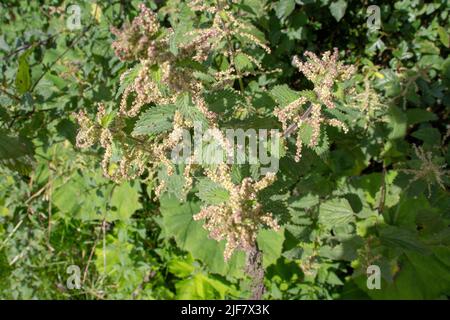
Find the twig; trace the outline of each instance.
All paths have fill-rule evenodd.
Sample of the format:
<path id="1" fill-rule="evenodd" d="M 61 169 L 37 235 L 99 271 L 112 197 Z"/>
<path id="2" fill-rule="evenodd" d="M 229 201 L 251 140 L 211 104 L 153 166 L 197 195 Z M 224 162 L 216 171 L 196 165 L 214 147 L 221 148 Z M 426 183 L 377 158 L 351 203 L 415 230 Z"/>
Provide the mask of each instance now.
<path id="1" fill-rule="evenodd" d="M 103 239 L 103 260 L 104 270 L 104 274 L 106 274 L 106 263 L 107 265 L 106 256 L 106 217 L 105 217 L 102 222 Z"/>
<path id="2" fill-rule="evenodd" d="M 89 256 L 88 259 L 86 266 L 83 273 L 83 278 L 82 283 L 84 283 L 86 279 L 89 266 L 96 248 L 99 239 L 99 235 L 98 235 L 95 240 L 93 245 Z"/>
<path id="3" fill-rule="evenodd" d="M 54 252 L 54 248 L 51 245 L 51 232 L 52 212 L 52 208 L 53 180 L 53 174 L 49 164 L 48 166 L 50 175 L 48 193 L 48 227 L 47 244 L 50 250 Z M 55 152 L 54 151 L 53 156 L 55 156 Z"/>
<path id="4" fill-rule="evenodd" d="M 28 198 L 25 202 L 25 204 L 27 204 L 33 200 L 34 198 L 38 197 L 41 193 L 45 191 L 45 190 L 48 186 L 51 183 L 49 182 L 45 185 L 35 193 Z"/>
<path id="5" fill-rule="evenodd" d="M 283 134 L 283 135 L 285 138 L 287 137 L 294 131 L 298 128 L 298 124 L 297 123 L 293 123 L 287 128 Z M 303 121 L 304 120 L 309 116 L 312 110 L 312 105 L 307 108 L 307 109 L 303 114 L 300 119 L 301 120 Z"/>
<path id="6" fill-rule="evenodd" d="M 23 222 L 26 216 L 20 220 L 11 232 L 5 239 L 1 244 L 0 247 L 1 250 L 4 246 L 9 240 L 12 236 L 17 230 Z"/>
<path id="7" fill-rule="evenodd" d="M 29 90 L 30 93 L 33 92 L 36 87 L 43 78 L 47 73 L 49 71 L 54 67 L 63 56 L 69 52 L 73 47 L 90 29 L 93 25 L 94 24 L 90 24 L 89 26 L 85 28 L 83 32 L 79 35 L 73 38 L 72 42 L 71 43 L 68 48 L 57 57 L 51 64 L 51 65 L 44 70 L 34 83 Z M 26 117 L 35 113 L 36 111 L 35 107 L 33 104 L 33 109 L 25 114 L 24 116 L 18 115 L 14 116 L 11 122 L 8 127 L 10 129 L 17 119 L 18 118 L 22 117 Z M 20 102 L 21 100 L 19 97 L 15 96 L 14 98 L 15 100 Z M 6 94 L 10 95 L 12 95 L 7 92 L 3 90 Z M 52 109 L 54 108 L 49 108 Z"/>
<path id="8" fill-rule="evenodd" d="M 382 214 L 384 210 L 385 201 L 386 193 L 386 183 L 385 179 L 386 173 L 386 167 L 383 161 L 382 179 L 381 184 L 382 182 L 380 193 L 380 199 L 379 204 L 377 209 L 379 214 Z"/>
<path id="9" fill-rule="evenodd" d="M 58 35 L 64 32 L 65 31 L 61 31 L 57 33 L 52 35 L 47 38 L 36 42 L 30 43 L 18 48 L 10 53 L 3 58 L 6 60 L 10 58 L 10 57 L 18 53 L 23 50 L 25 50 L 33 46 L 39 46 L 45 44 L 49 41 L 51 40 Z"/>
<path id="10" fill-rule="evenodd" d="M 92 24 L 89 25 L 89 26 L 85 28 L 81 34 L 74 38 L 69 46 L 55 59 L 49 67 L 44 70 L 32 86 L 29 91 L 32 92 L 38 84 L 48 71 L 50 71 L 53 67 L 65 54 L 71 50 L 76 43 L 89 31 L 92 26 Z"/>

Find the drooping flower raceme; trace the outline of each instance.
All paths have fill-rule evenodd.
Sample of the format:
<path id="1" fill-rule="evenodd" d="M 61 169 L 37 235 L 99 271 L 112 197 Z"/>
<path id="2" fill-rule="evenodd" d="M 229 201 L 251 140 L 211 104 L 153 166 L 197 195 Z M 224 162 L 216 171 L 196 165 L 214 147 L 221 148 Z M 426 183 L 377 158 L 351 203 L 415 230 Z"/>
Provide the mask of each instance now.
<path id="1" fill-rule="evenodd" d="M 225 239 L 226 243 L 224 254 L 225 261 L 230 258 L 235 249 L 239 249 L 249 252 L 255 245 L 257 232 L 262 224 L 276 230 L 280 228 L 271 213 L 267 213 L 263 212 L 262 206 L 257 200 L 257 193 L 271 184 L 275 181 L 276 176 L 271 173 L 266 175 L 260 180 L 255 182 L 250 178 L 244 178 L 240 184 L 234 184 L 231 179 L 230 168 L 227 164 L 222 164 L 214 169 L 206 169 L 206 175 L 213 181 L 220 185 L 229 192 L 229 200 L 219 205 L 213 205 L 202 208 L 200 212 L 194 215 L 194 220 L 206 219 L 204 228 L 209 231 L 210 237 L 218 241 Z"/>
<path id="2" fill-rule="evenodd" d="M 335 108 L 334 97 L 335 99 L 334 86 L 338 81 L 344 81 L 349 79 L 355 71 L 354 66 L 347 66 L 338 61 L 338 52 L 336 48 L 332 55 L 330 51 L 325 52 L 320 60 L 313 52 L 305 52 L 306 62 L 301 62 L 298 57 L 294 57 L 293 63 L 298 69 L 302 73 L 314 84 L 313 98 L 310 93 L 303 95 L 285 107 L 276 109 L 275 114 L 281 123 L 286 135 L 297 129 L 296 152 L 295 160 L 300 161 L 302 146 L 305 142 L 309 147 L 313 147 L 317 146 L 322 124 L 326 124 L 340 128 L 345 132 L 348 130 L 344 123 L 337 119 L 331 118 L 326 118 L 323 113 L 323 108 L 327 108 L 331 109 Z M 302 134 L 302 130 L 306 124 L 311 130 L 309 141 L 303 141 Z"/>

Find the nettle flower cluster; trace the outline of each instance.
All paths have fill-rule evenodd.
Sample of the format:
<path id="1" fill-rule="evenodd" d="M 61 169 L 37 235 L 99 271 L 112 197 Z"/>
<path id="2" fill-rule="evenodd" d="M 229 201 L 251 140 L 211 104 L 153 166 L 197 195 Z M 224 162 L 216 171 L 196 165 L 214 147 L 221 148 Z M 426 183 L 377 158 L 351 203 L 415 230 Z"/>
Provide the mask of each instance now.
<path id="1" fill-rule="evenodd" d="M 158 180 L 155 174 L 162 169 L 169 177 L 181 168 L 168 158 L 171 151 L 183 138 L 184 130 L 194 130 L 197 121 L 214 132 L 214 139 L 225 149 L 229 148 L 230 143 L 220 129 L 217 114 L 209 110 L 203 94 L 225 87 L 240 95 L 232 86 L 237 79 L 243 92 L 242 78 L 254 72 L 270 72 L 263 70 L 260 59 L 246 53 L 246 48 L 259 49 L 262 55 L 270 53 L 270 49 L 259 39 L 251 33 L 252 26 L 234 16 L 230 7 L 222 0 L 215 5 L 207 5 L 202 1 L 191 1 L 188 5 L 193 12 L 207 12 L 211 19 L 209 25 L 202 22 L 203 27 L 186 31 L 163 27 L 154 13 L 143 5 L 140 6 L 140 14 L 130 23 L 124 25 L 122 29 L 113 28 L 112 33 L 117 37 L 112 46 L 119 59 L 126 63 L 138 62 L 133 67 L 121 75 L 121 97 L 118 110 L 110 110 L 100 103 L 96 118 L 92 120 L 82 111 L 75 115 L 80 127 L 76 141 L 78 147 L 85 149 L 99 143 L 104 150 L 102 166 L 105 175 L 116 182 L 137 178 L 147 171 L 149 179 Z M 256 181 L 247 177 L 237 184 L 231 180 L 231 164 L 206 165 L 195 163 L 191 156 L 181 169 L 184 177 L 184 191 L 189 193 L 194 182 L 194 174 L 203 174 L 229 193 L 229 200 L 219 204 L 211 205 L 205 204 L 194 219 L 205 220 L 204 227 L 213 239 L 226 241 L 224 257 L 227 261 L 237 248 L 251 253 L 256 246 L 256 235 L 262 225 L 278 231 L 279 227 L 271 213 L 265 212 L 258 200 L 258 193 L 276 180 L 275 173 L 270 173 Z M 306 53 L 308 60 L 304 63 L 294 58 L 294 63 L 314 85 L 315 99 L 302 97 L 282 109 L 277 109 L 275 113 L 285 130 L 301 130 L 305 123 L 313 129 L 309 142 L 298 139 L 297 159 L 300 158 L 301 143 L 307 143 L 311 146 L 316 145 L 322 123 L 339 127 L 346 131 L 345 125 L 336 119 L 327 119 L 322 112 L 323 108 L 333 108 L 334 83 L 349 78 L 354 70 L 337 61 L 337 50 L 332 54 L 327 52 L 320 59 L 310 52 Z M 151 128 L 151 133 L 130 131 L 128 126 L 149 113 L 154 121 L 164 121 L 163 117 L 169 117 L 169 126 L 165 123 L 164 128 Z M 258 71 L 244 71 L 237 66 L 236 56 L 246 57 Z M 167 190 L 166 180 L 160 178 L 154 194 L 158 197 Z M 226 68 L 214 68 L 211 57 L 220 57 L 227 61 Z M 234 150 L 225 150 L 228 154 Z"/>
<path id="2" fill-rule="evenodd" d="M 120 110 L 121 115 L 131 117 L 138 115 L 142 107 L 147 104 L 165 105 L 175 102 L 178 92 L 193 92 L 197 98 L 202 88 L 200 83 L 194 79 L 192 72 L 185 68 L 175 67 L 178 62 L 190 57 L 196 52 L 196 47 L 203 48 L 208 45 L 209 38 L 196 39 L 188 45 L 179 46 L 177 56 L 170 49 L 170 39 L 173 35 L 173 30 L 162 28 L 155 13 L 141 4 L 140 8 L 141 12 L 130 24 L 125 25 L 121 31 L 113 27 L 112 31 L 118 39 L 112 45 L 117 56 L 123 61 L 134 61 L 139 60 L 138 74 L 130 85 L 126 87 L 122 95 Z M 123 83 L 131 70 L 121 75 L 121 82 Z M 205 115 L 212 116 L 204 109 L 200 109 Z M 199 103 L 201 107 L 205 103 Z"/>
<path id="3" fill-rule="evenodd" d="M 113 120 L 106 112 L 106 108 L 103 104 L 99 104 L 95 121 L 90 119 L 83 110 L 73 115 L 77 120 L 80 127 L 76 139 L 76 146 L 79 148 L 88 148 L 98 143 L 104 148 L 104 153 L 102 161 L 103 174 L 110 179 L 118 183 L 125 178 L 129 180 L 134 179 L 140 176 L 144 173 L 146 164 L 151 153 L 145 151 L 152 151 L 144 146 L 144 141 L 134 141 L 128 138 L 124 131 L 122 130 L 125 126 L 123 119 L 119 118 Z M 120 159 L 117 163 L 112 161 L 114 150 Z M 114 122 L 114 129 L 109 128 L 109 124 Z"/>
<path id="4" fill-rule="evenodd" d="M 243 179 L 241 183 L 237 185 L 232 182 L 229 165 L 222 164 L 213 169 L 206 169 L 206 174 L 210 179 L 218 184 L 228 191 L 229 195 L 229 200 L 219 205 L 212 205 L 204 207 L 194 216 L 194 220 L 206 219 L 205 229 L 209 231 L 210 237 L 218 241 L 225 239 L 226 243 L 224 254 L 225 261 L 230 258 L 234 250 L 238 248 L 248 252 L 253 248 L 255 243 L 259 225 L 266 225 L 275 230 L 279 230 L 279 226 L 273 217 L 271 213 L 265 213 L 261 205 L 257 200 L 257 193 L 270 185 L 275 181 L 276 177 L 274 173 L 270 173 L 257 182 L 248 177 Z"/>
<path id="5" fill-rule="evenodd" d="M 301 62 L 297 56 L 294 57 L 293 63 L 298 69 L 302 73 L 313 83 L 314 87 L 313 91 L 316 95 L 303 95 L 285 107 L 276 109 L 275 114 L 281 123 L 286 135 L 290 135 L 293 131 L 297 130 L 297 134 L 296 145 L 297 149 L 295 159 L 298 163 L 301 157 L 302 145 L 306 142 L 310 148 L 317 146 L 322 124 L 326 124 L 340 128 L 346 133 L 348 130 L 347 126 L 339 120 L 334 118 L 326 118 L 323 113 L 323 108 L 331 109 L 335 108 L 335 84 L 350 79 L 356 70 L 353 66 L 347 66 L 338 61 L 338 51 L 335 47 L 333 54 L 329 51 L 325 52 L 320 60 L 314 53 L 307 51 L 304 54 L 307 59 L 306 62 Z M 305 125 L 309 126 L 311 133 L 309 141 L 303 141 L 302 134 Z"/>
<path id="6" fill-rule="evenodd" d="M 422 146 L 417 146 L 413 144 L 413 149 L 417 160 L 410 160 L 411 168 L 401 168 L 400 171 L 412 176 L 411 180 L 409 182 L 409 186 L 416 181 L 422 181 L 426 183 L 428 190 L 428 196 L 431 196 L 431 187 L 436 184 L 444 190 L 445 190 L 445 177 L 450 177 L 450 170 L 445 170 L 447 164 L 439 163 L 439 157 L 434 157 L 432 151 L 425 151 Z"/>

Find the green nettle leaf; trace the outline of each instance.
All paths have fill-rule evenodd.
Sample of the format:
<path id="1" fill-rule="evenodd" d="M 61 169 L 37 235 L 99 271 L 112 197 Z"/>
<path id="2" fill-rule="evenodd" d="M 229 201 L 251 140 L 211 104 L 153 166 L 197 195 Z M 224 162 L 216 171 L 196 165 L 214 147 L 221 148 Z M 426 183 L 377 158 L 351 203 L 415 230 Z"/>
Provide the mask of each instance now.
<path id="1" fill-rule="evenodd" d="M 21 6 L 0 5 L 0 40 L 0 288 L 0 299 L 247 299 L 261 289 L 249 270 L 264 276 L 264 299 L 448 299 L 450 292 L 450 198 L 448 194 L 450 156 L 448 118 L 450 104 L 449 11 L 445 1 L 255 0 L 219 1 L 129 1 L 120 8 L 123 24 L 113 17 L 122 1 L 83 1 L 81 30 L 71 30 L 57 15 L 40 10 L 64 1 L 45 0 L 37 1 L 11 1 Z M 272 147 L 273 135 L 257 142 L 258 161 L 278 147 L 279 157 L 270 159 L 270 166 L 276 170 L 276 180 L 256 193 L 245 192 L 247 180 L 260 181 L 263 162 L 238 159 L 225 171 L 215 171 L 211 160 L 227 159 L 215 135 L 201 141 L 203 159 L 187 167 L 183 160 L 191 150 L 180 143 L 165 151 L 168 162 L 152 156 L 152 147 L 167 145 L 176 114 L 183 118 L 183 143 L 196 121 L 204 129 L 278 130 L 281 134 L 279 144 Z M 243 239 L 213 239 L 206 220 L 193 220 L 199 211 L 230 205 L 231 193 L 211 175 L 222 174 L 244 193 L 241 204 L 255 214 L 270 212 L 282 227 L 277 233 L 264 223 L 252 226 L 254 232 L 222 235 L 242 237 L 254 234 L 263 264 L 246 259 L 246 252 L 239 247 L 226 262 L 223 255 L 227 242 L 241 243 Z M 118 112 L 125 91 L 128 110 L 139 96 L 132 88 L 138 79 L 143 88 L 155 87 L 162 98 L 144 105 L 136 118 Z M 66 290 L 67 266 L 80 266 L 85 290 Z M 318 93 L 331 90 L 335 108 L 326 108 Z M 370 265 L 380 267 L 381 288 L 370 289 L 378 275 L 368 275 Z M 285 114 L 273 115 L 301 97 L 307 102 Z M 299 162 L 294 159 L 296 137 L 302 142 L 303 154 Z M 292 64 L 293 55 L 310 62 L 301 71 Z M 142 155 L 146 171 L 139 177 L 126 176 L 136 171 Z M 320 112 L 304 114 L 313 103 L 322 106 Z M 77 7 L 64 13 L 76 24 Z M 319 126 L 315 145 L 309 147 L 315 124 Z M 122 172 L 120 181 L 108 179 L 108 172 Z M 324 53 L 337 47 L 339 61 Z M 226 81 L 236 73 L 246 75 L 239 81 Z M 346 65 L 354 67 L 354 74 L 347 79 Z M 98 136 L 103 129 L 111 129 L 111 136 Z M 190 85 L 176 85 L 183 79 L 192 79 Z M 202 107 L 218 115 L 211 119 Z M 305 56 L 305 50 L 313 52 L 318 58 Z M 98 103 L 107 106 L 105 112 L 97 108 Z M 289 132 L 280 132 L 286 122 Z M 254 143 L 247 135 L 245 145 Z M 97 26 L 88 28 L 89 19 Z M 243 227 L 235 220 L 234 228 Z M 339 121 L 349 129 L 339 128 Z"/>
<path id="2" fill-rule="evenodd" d="M 116 98 L 119 98 L 127 87 L 133 82 L 138 75 L 140 70 L 141 70 L 142 66 L 141 64 L 138 64 L 129 70 L 123 78 L 123 80 L 118 89 L 116 94 Z"/>
<path id="3" fill-rule="evenodd" d="M 326 154 L 329 150 L 329 140 L 327 132 L 324 130 L 320 132 L 320 135 L 318 140 L 318 144 L 312 148 L 317 155 L 322 156 L 326 155 Z M 301 139 L 306 146 L 308 145 L 309 141 L 311 141 L 312 132 L 312 128 L 309 124 L 305 123 L 304 123 L 299 127 L 299 132 Z"/>
<path id="4" fill-rule="evenodd" d="M 161 80 L 163 76 L 163 72 L 159 65 L 154 64 L 150 69 L 150 75 L 153 81 L 157 83 L 159 85 L 161 84 Z"/>
<path id="5" fill-rule="evenodd" d="M 387 96 L 390 97 L 395 97 L 401 94 L 401 87 L 400 80 L 397 74 L 391 70 L 389 69 L 385 69 L 381 71 L 381 78 L 379 78 L 376 82 L 376 87 L 385 91 Z"/>
<path id="6" fill-rule="evenodd" d="M 168 195 L 173 196 L 180 200 L 180 201 L 184 201 L 186 197 L 186 193 L 184 190 L 185 178 L 183 174 L 184 167 L 181 163 L 181 165 L 175 165 L 175 172 L 169 175 L 167 172 L 167 168 L 163 165 L 158 171 L 158 181 L 164 181 L 165 187 L 165 191 Z"/>
<path id="7" fill-rule="evenodd" d="M 265 37 L 265 34 L 251 23 L 246 22 L 245 20 L 241 20 L 242 25 L 242 29 L 244 29 L 246 33 L 250 34 L 263 43 L 267 43 L 267 41 Z M 238 33 L 235 37 L 244 44 L 248 44 L 253 45 L 254 41 L 246 36 L 242 36 L 244 35 Z"/>
<path id="8" fill-rule="evenodd" d="M 19 56 L 18 63 L 19 63 L 18 68 L 16 75 L 15 82 L 16 89 L 19 94 L 23 94 L 27 92 L 31 87 L 31 72 L 30 67 L 28 61 L 28 57 L 32 51 L 34 49 L 32 48 L 26 51 L 21 55 Z"/>
<path id="9" fill-rule="evenodd" d="M 218 184 L 208 179 L 201 179 L 198 187 L 200 191 L 196 194 L 201 200 L 207 204 L 212 205 L 216 205 L 225 202 L 229 199 L 229 192 L 224 188 Z"/>
<path id="10" fill-rule="evenodd" d="M 267 229 L 263 229 L 258 233 L 257 240 L 258 245 L 259 249 L 263 252 L 263 266 L 266 267 L 272 264 L 276 263 L 279 257 L 281 257 L 283 244 L 285 239 L 284 234 L 284 229 L 277 231 Z"/>
<path id="11" fill-rule="evenodd" d="M 327 154 L 329 150 L 330 146 L 330 144 L 327 132 L 326 131 L 322 131 L 320 135 L 320 139 L 318 143 L 313 149 L 316 154 L 322 157 L 325 157 Z"/>
<path id="12" fill-rule="evenodd" d="M 397 49 L 394 50 L 393 55 L 398 58 L 398 59 L 403 60 L 409 59 L 413 57 L 413 54 L 407 50 L 410 50 L 406 41 L 402 41 L 398 46 Z"/>
<path id="13" fill-rule="evenodd" d="M 208 68 L 199 62 L 191 59 L 185 58 L 186 59 L 181 59 L 176 61 L 176 64 L 178 67 L 187 68 L 194 70 L 199 72 L 206 73 L 208 72 Z"/>
<path id="14" fill-rule="evenodd" d="M 205 274 L 197 273 L 190 278 L 177 282 L 175 286 L 177 293 L 177 298 L 190 300 L 197 299 L 225 299 L 225 295 L 233 289 L 219 281 L 206 276 Z"/>
<path id="15" fill-rule="evenodd" d="M 387 226 L 383 228 L 380 234 L 380 239 L 383 244 L 387 246 L 400 249 L 406 252 L 410 251 L 418 253 L 424 255 L 430 254 L 430 250 L 420 241 L 414 231 L 411 231 L 407 229 L 393 226 Z"/>
<path id="16" fill-rule="evenodd" d="M 314 103 L 318 103 L 318 101 L 316 93 L 312 90 L 303 90 L 299 92 L 300 95 L 308 99 L 308 101 L 310 101 Z"/>
<path id="17" fill-rule="evenodd" d="M 391 131 L 389 135 L 389 138 L 393 140 L 396 139 L 402 138 L 406 134 L 407 124 L 407 117 L 404 112 L 401 111 L 401 109 L 395 106 L 391 106 L 389 110 L 388 119 L 388 127 L 389 127 Z"/>
<path id="18" fill-rule="evenodd" d="M 194 75 L 196 79 L 200 80 L 205 83 L 209 83 L 211 84 L 215 82 L 215 77 L 210 74 L 204 72 L 198 71 L 194 71 L 193 74 Z"/>
<path id="19" fill-rule="evenodd" d="M 185 119 L 189 120 L 192 122 L 199 122 L 204 126 L 208 125 L 207 124 L 207 120 L 201 111 L 194 105 L 190 96 L 188 93 L 183 93 L 185 94 L 180 94 L 177 98 L 176 103 L 176 107 L 179 112 L 185 117 Z"/>
<path id="20" fill-rule="evenodd" d="M 169 38 L 169 48 L 170 52 L 176 56 L 178 55 L 177 38 L 177 31 L 180 29 L 176 29 L 176 30 Z"/>
<path id="21" fill-rule="evenodd" d="M 21 137 L 14 137 L 8 136 L 6 132 L 0 129 L 0 164 L 20 173 L 21 174 L 25 175 L 31 172 L 35 162 L 34 155 L 34 151 L 32 143 L 28 139 Z"/>
<path id="22" fill-rule="evenodd" d="M 336 21 L 340 21 L 345 14 L 347 6 L 347 1 L 345 0 L 338 0 L 338 1 L 331 3 L 329 7 L 331 13 L 336 20 Z"/>
<path id="23" fill-rule="evenodd" d="M 193 221 L 193 215 L 199 212 L 200 208 L 199 204 L 195 202 L 187 202 L 182 204 L 174 197 L 163 195 L 160 200 L 160 210 L 163 217 L 163 226 L 167 235 L 174 237 L 176 242 L 181 249 L 189 251 L 195 259 L 202 261 L 208 267 L 211 272 L 223 275 L 242 277 L 245 261 L 243 252 L 234 253 L 228 262 L 224 262 L 223 254 L 225 246 L 225 241 L 218 242 L 208 238 L 208 233 L 202 226 L 202 221 Z"/>
<path id="24" fill-rule="evenodd" d="M 251 60 L 244 54 L 240 53 L 238 53 L 235 58 L 235 65 L 237 70 L 240 71 L 251 71 L 253 68 L 253 64 Z"/>
<path id="25" fill-rule="evenodd" d="M 134 129 L 132 133 L 133 136 L 142 135 L 152 135 L 157 134 L 168 131 L 173 128 L 173 118 L 176 108 L 174 105 L 163 105 L 159 106 L 153 107 L 142 114 L 136 123 Z"/>
<path id="26" fill-rule="evenodd" d="M 450 265 L 448 258 L 450 252 L 447 247 L 442 246 L 433 248 L 432 254 L 425 255 L 414 252 L 409 252 L 402 256 L 397 263 L 400 268 L 396 273 L 392 281 L 388 282 L 382 278 L 381 286 L 381 290 L 368 290 L 367 285 L 367 277 L 365 274 L 355 279 L 357 285 L 369 295 L 373 299 L 410 299 L 417 300 L 445 298 L 450 289 L 450 273 L 448 272 Z"/>
<path id="27" fill-rule="evenodd" d="M 244 103 L 245 101 L 241 95 L 237 92 L 230 88 L 225 89 L 216 91 L 209 92 L 205 95 L 205 99 L 207 103 L 210 110 L 217 113 L 222 112 L 231 111 L 235 105 L 240 103 Z"/>
<path id="28" fill-rule="evenodd" d="M 68 85 L 67 81 L 66 81 L 60 77 L 60 76 L 49 73 L 47 73 L 44 78 L 54 84 L 58 90 L 62 90 Z"/>
<path id="29" fill-rule="evenodd" d="M 366 49 L 368 52 L 373 53 L 377 51 L 377 50 L 381 53 L 386 50 L 386 45 L 382 40 L 381 38 L 380 38 L 375 41 L 374 41 L 370 47 Z"/>
<path id="30" fill-rule="evenodd" d="M 423 122 L 431 121 L 435 121 L 439 118 L 433 113 L 426 110 L 417 108 L 412 108 L 414 109 L 408 109 L 406 113 L 407 115 L 408 121 L 408 125 L 411 125 Z"/>
<path id="31" fill-rule="evenodd" d="M 354 237 L 344 241 L 341 243 L 333 247 L 327 245 L 323 245 L 319 250 L 319 254 L 324 257 L 326 257 L 335 260 L 341 260 L 350 261 L 354 260 L 358 258 L 358 250 L 362 247 L 364 243 L 363 239 L 358 237 Z"/>
<path id="32" fill-rule="evenodd" d="M 112 112 L 110 113 L 108 113 L 101 118 L 100 121 L 100 125 L 104 128 L 108 128 L 109 126 L 112 122 L 116 116 L 116 113 Z"/>
<path id="33" fill-rule="evenodd" d="M 281 107 L 285 107 L 286 106 L 300 97 L 301 95 L 300 93 L 293 90 L 288 87 L 290 86 L 284 85 L 279 85 L 277 86 L 276 86 L 270 90 L 270 94 L 274 99 Z"/>
<path id="34" fill-rule="evenodd" d="M 338 226 L 345 225 L 350 223 L 355 222 L 355 215 L 347 199 L 332 199 L 321 204 L 319 211 L 319 222 L 325 226 L 329 228 L 333 228 Z"/>
<path id="35" fill-rule="evenodd" d="M 428 144 L 432 145 L 435 144 L 439 144 L 441 139 L 441 136 L 439 130 L 435 128 L 429 127 L 431 128 L 422 128 L 412 133 L 411 136 L 412 136 L 421 140 Z"/>
<path id="36" fill-rule="evenodd" d="M 129 221 L 131 217 L 135 211 L 141 208 L 141 204 L 139 201 L 139 194 L 136 185 L 132 186 L 128 181 L 124 183 L 115 187 L 112 194 L 111 199 L 110 205 L 111 209 L 108 213 L 108 221 L 120 220 L 123 221 Z"/>
<path id="37" fill-rule="evenodd" d="M 100 220 L 104 218 L 108 218 L 107 214 L 106 201 L 111 193 L 111 186 L 106 187 L 102 184 L 106 181 L 98 174 L 93 175 L 89 174 L 84 175 L 76 172 L 70 176 L 70 179 L 60 177 L 56 179 L 53 184 L 53 191 L 52 202 L 59 210 L 62 215 L 74 217 L 83 221 L 94 220 Z"/>
<path id="38" fill-rule="evenodd" d="M 66 119 L 62 119 L 58 124 L 56 128 L 59 134 L 67 139 L 74 145 L 75 145 L 76 141 L 76 133 L 78 128 L 75 123 L 70 120 Z"/>
<path id="39" fill-rule="evenodd" d="M 180 44 L 187 43 L 191 40 L 193 36 L 187 37 L 185 36 L 189 33 L 188 32 L 192 30 L 192 24 L 189 20 L 187 21 L 183 21 L 176 25 L 172 34 L 169 39 L 169 48 L 170 52 L 176 56 L 177 56 L 179 52 L 178 47 Z"/>
<path id="40" fill-rule="evenodd" d="M 448 31 L 444 28 L 440 26 L 437 29 L 439 36 L 440 40 L 442 43 L 442 44 L 448 48 L 450 45 L 450 39 Z"/>
<path id="41" fill-rule="evenodd" d="M 285 19 L 294 11 L 295 7 L 295 0 L 281 0 L 276 3 L 275 10 L 276 14 L 279 19 Z"/>
<path id="42" fill-rule="evenodd" d="M 299 133 L 302 141 L 306 144 L 311 140 L 313 129 L 308 123 L 302 123 L 299 128 Z"/>
<path id="43" fill-rule="evenodd" d="M 187 277 L 194 272 L 195 268 L 193 264 L 193 259 L 189 257 L 186 261 L 178 259 L 171 260 L 168 264 L 168 268 L 169 272 L 181 278 Z"/>

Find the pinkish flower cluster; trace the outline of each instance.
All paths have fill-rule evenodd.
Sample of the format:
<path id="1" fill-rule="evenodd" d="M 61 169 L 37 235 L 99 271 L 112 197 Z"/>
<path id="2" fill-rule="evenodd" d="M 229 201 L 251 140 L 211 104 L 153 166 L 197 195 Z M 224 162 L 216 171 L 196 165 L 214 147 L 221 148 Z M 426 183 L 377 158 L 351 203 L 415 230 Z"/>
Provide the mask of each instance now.
<path id="1" fill-rule="evenodd" d="M 323 123 L 340 128 L 345 132 L 348 131 L 347 127 L 340 121 L 336 119 L 329 119 L 325 118 L 322 112 L 322 107 L 331 108 L 335 107 L 334 100 L 334 88 L 335 83 L 349 79 L 355 71 L 354 66 L 346 66 L 341 62 L 338 61 L 338 52 L 335 48 L 333 55 L 330 51 L 323 53 L 321 60 L 313 53 L 307 51 L 304 55 L 308 58 L 306 62 L 300 62 L 298 58 L 294 56 L 293 63 L 314 85 L 314 92 L 316 97 L 312 99 L 307 95 L 303 95 L 283 108 L 276 108 L 274 113 L 282 124 L 285 135 L 289 135 L 293 130 L 297 129 L 296 150 L 295 160 L 298 162 L 301 157 L 302 145 L 306 144 L 310 147 L 318 146 L 322 122 Z M 311 129 L 311 133 L 309 141 L 303 141 L 302 132 L 307 126 Z"/>
<path id="2" fill-rule="evenodd" d="M 143 4 L 140 5 L 141 13 L 130 23 L 126 23 L 122 30 L 112 27 L 111 32 L 118 38 L 112 45 L 112 46 L 117 56 L 122 60 L 135 60 L 153 57 L 155 53 L 159 51 L 157 48 L 161 42 L 156 39 L 159 34 L 160 26 L 155 14 Z"/>
<path id="3" fill-rule="evenodd" d="M 230 169 L 228 165 L 223 164 L 214 169 L 207 169 L 206 174 L 210 179 L 219 184 L 229 192 L 229 200 L 219 205 L 212 205 L 202 208 L 201 211 L 194 216 L 194 220 L 198 220 L 205 219 L 204 228 L 209 231 L 210 237 L 218 241 L 225 239 L 226 243 L 224 254 L 225 261 L 230 258 L 235 249 L 240 249 L 249 252 L 255 245 L 257 233 L 261 225 L 265 225 L 270 227 L 275 230 L 279 230 L 279 226 L 270 213 L 263 212 L 262 206 L 257 200 L 257 193 L 274 182 L 276 177 L 274 174 L 268 174 L 260 180 L 255 182 L 250 178 L 245 178 L 240 184 L 236 185 L 231 181 Z"/>
<path id="4" fill-rule="evenodd" d="M 122 131 L 117 129 L 122 126 L 120 118 L 114 121 L 115 127 L 114 131 L 107 126 L 102 125 L 103 118 L 107 115 L 104 105 L 99 104 L 98 110 L 95 122 L 89 119 L 82 110 L 74 115 L 80 127 L 76 139 L 76 146 L 80 148 L 87 148 L 98 142 L 105 150 L 103 154 L 102 165 L 103 172 L 105 176 L 116 182 L 124 180 L 130 180 L 138 177 L 143 173 L 149 154 L 140 146 L 129 142 Z M 113 141 L 120 147 L 122 155 L 118 161 L 112 161 L 113 155 Z"/>
<path id="5" fill-rule="evenodd" d="M 347 66 L 338 60 L 338 51 L 336 47 L 332 55 L 330 51 L 325 52 L 320 60 L 313 52 L 306 51 L 304 54 L 307 58 L 307 62 L 301 62 L 296 55 L 293 60 L 293 64 L 314 84 L 314 91 L 321 103 L 323 103 L 326 107 L 331 108 L 335 106 L 333 101 L 334 95 L 333 86 L 339 81 L 344 81 L 349 79 L 354 73 L 356 71 L 354 66 Z"/>

